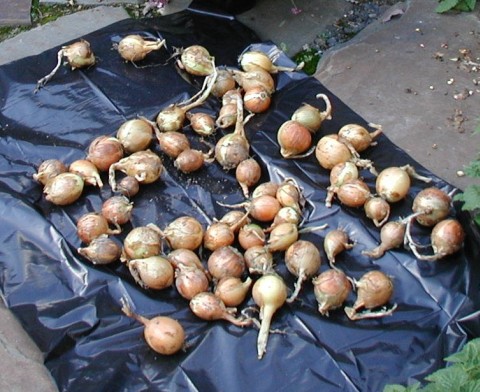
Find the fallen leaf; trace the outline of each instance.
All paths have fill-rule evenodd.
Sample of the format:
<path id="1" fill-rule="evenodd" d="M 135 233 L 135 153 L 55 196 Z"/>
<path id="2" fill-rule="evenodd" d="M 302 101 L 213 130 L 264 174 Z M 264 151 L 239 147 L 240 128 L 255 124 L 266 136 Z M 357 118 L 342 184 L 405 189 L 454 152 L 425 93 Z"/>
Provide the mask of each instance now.
<path id="1" fill-rule="evenodd" d="M 392 7 L 383 14 L 381 21 L 383 23 L 385 23 L 391 20 L 393 17 L 402 15 L 404 14 L 404 10 L 399 6 L 396 5 Z"/>

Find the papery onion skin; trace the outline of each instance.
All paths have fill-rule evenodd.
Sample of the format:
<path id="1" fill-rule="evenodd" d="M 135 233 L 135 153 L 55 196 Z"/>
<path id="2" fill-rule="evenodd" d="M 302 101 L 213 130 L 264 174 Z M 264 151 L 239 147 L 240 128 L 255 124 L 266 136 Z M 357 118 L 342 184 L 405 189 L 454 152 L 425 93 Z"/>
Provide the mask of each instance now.
<path id="1" fill-rule="evenodd" d="M 45 185 L 51 180 L 59 174 L 64 173 L 68 171 L 68 167 L 61 161 L 57 159 L 47 159 L 40 164 L 37 170 L 37 173 L 33 174 L 33 179 L 43 185 Z"/>
<path id="2" fill-rule="evenodd" d="M 215 121 L 212 116 L 206 113 L 196 112 L 198 113 L 193 113 L 187 112 L 186 116 L 189 120 L 192 128 L 196 133 L 202 136 L 208 136 L 213 134 L 215 130 Z"/>
<path id="3" fill-rule="evenodd" d="M 305 152 L 311 147 L 312 141 L 312 137 L 310 132 L 304 125 L 292 120 L 288 120 L 282 124 L 277 133 L 277 140 L 281 148 L 281 155 L 285 158 L 292 158 Z"/>
<path id="4" fill-rule="evenodd" d="M 411 180 L 409 174 L 403 169 L 399 167 L 388 167 L 380 172 L 376 180 L 376 191 L 378 195 L 386 200 L 390 203 L 395 203 L 405 198 L 411 186 Z"/>
<path id="5" fill-rule="evenodd" d="M 244 259 L 247 267 L 250 274 L 263 274 L 270 273 L 274 272 L 273 267 L 273 256 L 271 252 L 264 246 L 255 246 L 245 250 L 244 255 Z"/>
<path id="6" fill-rule="evenodd" d="M 176 269 L 184 267 L 190 268 L 203 269 L 204 271 L 204 267 L 200 259 L 196 253 L 189 249 L 179 248 L 168 253 L 167 258 Z"/>
<path id="7" fill-rule="evenodd" d="M 114 240 L 108 237 L 108 235 L 101 235 L 93 239 L 87 247 L 77 248 L 78 253 L 94 264 L 103 265 L 109 264 L 119 260 L 122 252 L 121 246 Z"/>
<path id="8" fill-rule="evenodd" d="M 232 229 L 235 234 L 237 234 L 241 228 L 242 227 L 247 224 L 250 223 L 250 219 L 247 217 L 245 217 L 245 213 L 241 211 L 235 210 L 226 213 L 219 221 L 220 222 L 228 224 L 228 226 Z"/>
<path id="9" fill-rule="evenodd" d="M 116 137 L 121 143 L 124 149 L 124 152 L 128 154 L 148 149 L 153 137 L 154 131 L 151 124 L 143 119 L 131 119 L 122 124 L 117 131 Z"/>
<path id="10" fill-rule="evenodd" d="M 168 260 L 161 256 L 157 255 L 146 258 L 129 260 L 128 267 L 135 280 L 141 287 L 146 289 L 161 290 L 172 286 L 174 279 L 174 269 Z"/>
<path id="11" fill-rule="evenodd" d="M 318 303 L 318 310 L 320 314 L 328 317 L 330 311 L 341 307 L 352 291 L 352 286 L 345 273 L 337 269 L 329 269 L 312 279 L 315 297 Z"/>
<path id="12" fill-rule="evenodd" d="M 45 186 L 43 191 L 46 200 L 56 205 L 63 206 L 71 204 L 79 199 L 84 189 L 84 180 L 77 174 L 67 172 L 65 173 L 61 173 L 49 181 Z"/>
<path id="13" fill-rule="evenodd" d="M 63 55 L 66 57 L 68 62 L 72 69 L 88 67 L 95 64 L 96 60 L 95 56 L 88 41 L 82 39 L 78 41 L 66 46 L 62 47 Z"/>
<path id="14" fill-rule="evenodd" d="M 203 240 L 203 246 L 207 249 L 213 251 L 221 247 L 231 245 L 235 240 L 235 235 L 228 224 L 220 222 L 215 222 L 206 229 Z"/>
<path id="15" fill-rule="evenodd" d="M 355 208 L 362 207 L 365 203 L 371 196 L 371 194 L 367 184 L 363 181 L 359 179 L 345 181 L 337 190 L 337 196 L 341 203 L 349 207 Z"/>
<path id="16" fill-rule="evenodd" d="M 132 229 L 125 237 L 123 247 L 122 261 L 127 261 L 133 259 L 139 259 L 159 255 L 161 252 L 161 238 L 159 233 L 153 228 L 146 226 L 141 226 Z"/>
<path id="17" fill-rule="evenodd" d="M 123 146 L 117 138 L 105 135 L 95 138 L 89 145 L 86 159 L 90 161 L 102 172 L 108 171 L 111 165 L 117 162 L 123 158 L 124 154 Z"/>
<path id="18" fill-rule="evenodd" d="M 422 226 L 432 227 L 444 219 L 449 215 L 452 200 L 450 196 L 439 188 L 433 187 L 429 187 L 420 191 L 413 200 L 412 209 L 414 213 L 418 213 L 425 212 L 422 214 L 418 214 L 415 218 Z"/>

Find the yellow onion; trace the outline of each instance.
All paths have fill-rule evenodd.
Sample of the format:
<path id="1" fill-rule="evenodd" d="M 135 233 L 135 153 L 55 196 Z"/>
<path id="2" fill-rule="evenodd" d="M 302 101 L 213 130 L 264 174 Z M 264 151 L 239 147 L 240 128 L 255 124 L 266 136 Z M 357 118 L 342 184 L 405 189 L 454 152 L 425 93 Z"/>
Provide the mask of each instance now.
<path id="1" fill-rule="evenodd" d="M 303 196 L 299 186 L 294 179 L 289 178 L 279 185 L 276 194 L 276 198 L 280 203 L 282 207 L 291 207 L 300 212 L 301 212 L 304 202 Z"/>
<path id="2" fill-rule="evenodd" d="M 169 246 L 172 250 L 184 248 L 182 249 L 196 250 L 203 243 L 204 230 L 200 222 L 196 218 L 189 216 L 180 216 L 170 223 L 167 226 L 163 231 L 159 231 L 166 240 Z"/>
<path id="3" fill-rule="evenodd" d="M 263 246 L 265 243 L 265 234 L 263 230 L 259 225 L 253 223 L 249 223 L 251 224 L 244 225 L 240 230 L 238 234 L 238 240 L 241 247 L 245 250 L 255 246 Z"/>
<path id="4" fill-rule="evenodd" d="M 312 141 L 311 132 L 303 125 L 293 120 L 288 120 L 281 125 L 277 132 L 277 141 L 281 148 L 280 153 L 285 158 L 296 158 L 307 151 L 311 147 Z"/>
<path id="5" fill-rule="evenodd" d="M 117 191 L 123 195 L 129 198 L 131 198 L 136 195 L 139 191 L 140 184 L 136 178 L 131 176 L 124 176 L 117 184 Z"/>
<path id="6" fill-rule="evenodd" d="M 79 248 L 77 250 L 79 254 L 94 264 L 103 265 L 109 264 L 119 260 L 122 252 L 121 246 L 114 240 L 110 238 L 106 234 L 102 234 L 92 240 L 88 246 Z"/>
<path id="7" fill-rule="evenodd" d="M 68 167 L 64 163 L 57 159 L 49 159 L 42 162 L 37 169 L 37 173 L 33 174 L 33 179 L 45 186 L 48 182 L 59 174 L 64 173 L 68 171 Z"/>
<path id="8" fill-rule="evenodd" d="M 346 250 L 353 248 L 354 244 L 349 242 L 349 238 L 347 234 L 344 230 L 340 229 L 335 229 L 328 232 L 324 240 L 324 250 L 326 254 L 328 260 L 331 267 L 335 269 L 335 257 L 340 253 Z"/>
<path id="9" fill-rule="evenodd" d="M 351 150 L 345 144 L 340 141 L 338 135 L 334 134 L 330 134 L 320 138 L 316 146 L 315 154 L 318 161 L 321 167 L 328 170 L 332 169 L 337 164 L 345 162 L 350 161 L 353 157 Z"/>
<path id="10" fill-rule="evenodd" d="M 44 188 L 43 191 L 46 200 L 56 205 L 62 206 L 71 204 L 80 198 L 84 188 L 84 181 L 78 174 L 66 172 L 67 173 L 61 173 L 56 176 L 47 183 Z"/>
<path id="11" fill-rule="evenodd" d="M 119 234 L 121 231 L 120 227 L 114 230 L 110 228 L 107 219 L 103 215 L 96 213 L 86 213 L 79 218 L 76 225 L 77 230 L 77 234 L 80 239 L 83 243 L 90 244 L 93 240 L 101 235 L 108 234 Z"/>
<path id="12" fill-rule="evenodd" d="M 139 35 L 133 34 L 132 35 L 128 35 L 121 39 L 117 47 L 118 52 L 124 60 L 134 62 L 142 60 L 151 52 L 155 50 L 158 50 L 165 46 L 165 40 L 155 39 L 150 40 L 146 39 Z"/>
<path id="13" fill-rule="evenodd" d="M 226 246 L 233 244 L 235 239 L 235 235 L 231 228 L 227 223 L 219 222 L 215 222 L 208 227 L 205 231 L 203 242 L 203 246 L 207 249 L 213 251 L 221 247 Z"/>
<path id="14" fill-rule="evenodd" d="M 358 179 L 354 179 L 345 182 L 339 187 L 337 192 L 337 196 L 341 203 L 349 207 L 362 207 L 365 203 L 371 196 L 370 190 L 367 185 L 363 180 Z"/>
<path id="15" fill-rule="evenodd" d="M 276 194 L 279 187 L 279 184 L 271 181 L 267 181 L 258 185 L 254 190 L 252 194 L 252 199 L 253 199 L 260 196 L 267 195 L 269 196 L 276 197 Z"/>
<path id="16" fill-rule="evenodd" d="M 345 273 L 337 269 L 331 269 L 323 272 L 312 280 L 314 288 L 314 294 L 318 304 L 318 311 L 325 316 L 329 316 L 329 311 L 341 307 L 348 297 L 352 290 L 352 286 Z"/>
<path id="17" fill-rule="evenodd" d="M 415 219 L 423 226 L 432 227 L 447 217 L 450 211 L 451 203 L 452 201 L 449 195 L 437 187 L 429 187 L 420 191 L 413 200 L 412 209 L 414 213 L 422 213 L 416 215 Z"/>
<path id="18" fill-rule="evenodd" d="M 167 131 L 169 132 L 158 133 L 157 138 L 161 151 L 163 152 L 171 158 L 177 158 L 180 153 L 190 148 L 190 143 L 187 137 L 182 133 L 174 131 Z"/>
<path id="19" fill-rule="evenodd" d="M 216 285 L 214 290 L 214 294 L 223 301 L 224 304 L 228 307 L 235 307 L 240 305 L 246 298 L 250 288 L 253 282 L 253 280 L 249 277 L 243 282 L 240 278 L 236 277 L 224 277 L 219 280 Z"/>
<path id="20" fill-rule="evenodd" d="M 406 224 L 402 221 L 390 221 L 383 225 L 380 231 L 380 244 L 376 247 L 374 249 L 362 251 L 362 254 L 371 258 L 376 259 L 382 257 L 386 251 L 399 247 L 403 245 L 406 232 Z"/>
<path id="21" fill-rule="evenodd" d="M 92 162 L 100 172 L 108 171 L 111 165 L 123 158 L 124 154 L 123 146 L 117 138 L 106 135 L 102 135 L 94 139 L 89 145 L 86 159 Z"/>
<path id="22" fill-rule="evenodd" d="M 198 113 L 192 113 L 188 112 L 186 115 L 190 122 L 192 129 L 198 134 L 202 136 L 208 136 L 214 133 L 215 129 L 215 121 L 212 116 L 206 113 L 196 112 Z"/>
<path id="23" fill-rule="evenodd" d="M 244 257 L 245 263 L 248 270 L 250 274 L 265 274 L 274 272 L 273 267 L 273 254 L 264 246 L 254 246 L 245 250 Z"/>
<path id="24" fill-rule="evenodd" d="M 249 196 L 249 187 L 257 184 L 261 177 L 261 168 L 257 161 L 253 158 L 249 158 L 239 163 L 236 169 L 236 178 L 242 190 L 245 197 L 248 198 Z"/>
<path id="25" fill-rule="evenodd" d="M 365 213 L 367 217 L 373 221 L 376 227 L 381 227 L 388 219 L 390 215 L 390 209 L 391 211 L 390 205 L 386 200 L 380 197 L 371 197 L 365 202 L 364 207 Z"/>
<path id="26" fill-rule="evenodd" d="M 177 105 L 169 105 L 169 106 L 161 110 L 158 114 L 156 118 L 156 123 L 160 132 L 178 131 L 182 128 L 186 118 L 186 112 L 181 106 Z"/>
<path id="27" fill-rule="evenodd" d="M 333 199 L 338 189 L 344 182 L 358 178 L 359 174 L 358 170 L 355 164 L 351 162 L 347 161 L 348 162 L 341 162 L 337 164 L 331 169 L 330 174 L 330 185 L 327 189 L 327 196 L 325 202 L 325 207 L 330 207 Z"/>
<path id="28" fill-rule="evenodd" d="M 322 98 L 325 103 L 326 107 L 326 111 L 321 111 L 317 108 L 309 104 L 305 103 L 293 113 L 291 119 L 298 122 L 307 128 L 310 132 L 314 133 L 319 130 L 323 121 L 331 119 L 331 113 L 332 109 L 330 101 L 325 94 L 318 94 L 315 98 Z"/>
<path id="29" fill-rule="evenodd" d="M 116 136 L 123 146 L 125 153 L 130 154 L 139 151 L 146 150 L 150 144 L 153 136 L 154 130 L 150 122 L 141 118 L 136 119 L 132 119 L 125 122 L 118 128 Z"/>
<path id="30" fill-rule="evenodd" d="M 205 162 L 210 160 L 207 153 L 206 155 L 201 151 L 193 149 L 188 149 L 181 152 L 174 161 L 174 165 L 177 169 L 186 174 L 196 171 L 203 167 Z"/>
<path id="31" fill-rule="evenodd" d="M 250 71 L 260 69 L 264 70 L 270 73 L 276 73 L 280 71 L 297 71 L 303 67 L 303 63 L 295 67 L 283 67 L 275 65 L 274 62 L 278 56 L 280 52 L 276 52 L 271 56 L 270 56 L 263 52 L 258 50 L 250 50 L 245 52 L 239 57 L 239 61 L 241 68 L 245 71 Z"/>
<path id="32" fill-rule="evenodd" d="M 270 106 L 271 102 L 271 98 L 269 93 L 262 86 L 258 86 L 249 89 L 245 91 L 243 98 L 244 105 L 245 109 L 252 113 L 262 113 L 268 110 Z"/>
<path id="33" fill-rule="evenodd" d="M 226 223 L 235 234 L 238 233 L 241 228 L 242 227 L 247 224 L 250 223 L 250 219 L 248 218 L 248 214 L 246 214 L 241 211 L 235 210 L 226 213 L 218 222 Z"/>
<path id="34" fill-rule="evenodd" d="M 297 225 L 290 223 L 282 223 L 273 228 L 268 239 L 267 243 L 267 247 L 270 252 L 283 251 L 287 250 L 288 247 L 298 240 L 299 233 L 298 230 Z"/>
<path id="35" fill-rule="evenodd" d="M 180 57 L 181 64 L 179 65 L 189 73 L 193 75 L 200 76 L 207 76 L 213 73 L 215 67 L 212 61 L 212 57 L 206 48 L 200 45 L 193 45 L 181 50 Z"/>
<path id="36" fill-rule="evenodd" d="M 245 270 L 245 262 L 242 253 L 232 246 L 224 246 L 213 251 L 209 257 L 207 262 L 208 270 L 213 278 L 218 280 L 226 276 L 241 277 Z"/>
<path id="37" fill-rule="evenodd" d="M 187 267 L 182 265 L 176 270 L 175 277 L 175 285 L 178 292 L 184 299 L 190 300 L 198 294 L 209 290 L 210 283 L 207 275 L 204 269 L 201 269 L 193 267 Z"/>
<path id="38" fill-rule="evenodd" d="M 238 85 L 242 87 L 245 92 L 251 89 L 261 87 L 270 95 L 274 94 L 275 88 L 275 82 L 271 75 L 266 71 L 262 69 L 257 69 L 246 72 L 234 71 L 234 78 L 238 84 Z"/>
<path id="39" fill-rule="evenodd" d="M 99 172 L 96 166 L 91 162 L 82 158 L 71 163 L 69 167 L 69 172 L 77 174 L 83 178 L 85 184 L 94 186 L 98 186 L 99 188 L 103 188 L 103 183 L 100 176 Z"/>
<path id="40" fill-rule="evenodd" d="M 151 256 L 147 258 L 128 260 L 128 267 L 131 274 L 134 279 L 142 288 L 146 289 L 161 290 L 166 288 L 172 286 L 174 279 L 174 269 L 167 259 L 161 256 L 157 255 L 155 256 Z"/>
<path id="41" fill-rule="evenodd" d="M 121 259 L 123 262 L 134 259 L 146 258 L 158 255 L 161 253 L 161 237 L 157 230 L 150 225 L 133 228 L 131 231 L 129 231 L 124 240 L 123 245 L 123 250 Z"/>
<path id="42" fill-rule="evenodd" d="M 365 150 L 371 146 L 376 145 L 375 139 L 382 134 L 382 130 L 381 126 L 373 124 L 368 124 L 371 126 L 377 127 L 376 131 L 370 132 L 365 128 L 358 124 L 347 124 L 340 129 L 338 133 L 340 138 L 348 141 L 354 148 L 359 153 Z"/>
<path id="43" fill-rule="evenodd" d="M 168 253 L 167 258 L 174 267 L 174 268 L 178 269 L 183 267 L 199 269 L 204 269 L 203 265 L 200 259 L 196 253 L 189 249 L 179 248 L 172 251 Z"/>
<path id="44" fill-rule="evenodd" d="M 123 225 L 130 221 L 133 207 L 133 203 L 129 201 L 128 197 L 122 196 L 113 196 L 104 201 L 102 205 L 102 215 L 106 218 L 109 223 L 116 225 Z"/>
<path id="45" fill-rule="evenodd" d="M 235 103 L 231 103 L 222 106 L 220 110 L 217 118 L 215 122 L 216 126 L 222 129 L 225 129 L 234 125 L 235 125 L 237 116 L 237 108 Z"/>
<path id="46" fill-rule="evenodd" d="M 226 92 L 231 90 L 236 87 L 236 82 L 233 76 L 232 72 L 226 69 L 218 69 L 218 73 L 217 78 L 212 88 L 211 94 L 216 97 L 219 98 L 223 97 Z"/>

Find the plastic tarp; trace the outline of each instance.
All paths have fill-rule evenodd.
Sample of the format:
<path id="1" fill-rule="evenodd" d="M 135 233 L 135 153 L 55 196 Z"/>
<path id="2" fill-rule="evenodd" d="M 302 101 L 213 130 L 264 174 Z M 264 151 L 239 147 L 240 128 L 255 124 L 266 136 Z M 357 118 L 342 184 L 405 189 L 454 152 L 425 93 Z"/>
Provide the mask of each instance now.
<path id="1" fill-rule="evenodd" d="M 322 245 L 329 228 L 344 228 L 356 246 L 337 256 L 337 266 L 357 280 L 367 271 L 378 269 L 394 278 L 394 294 L 389 305 L 399 304 L 392 316 L 380 319 L 350 321 L 341 308 L 331 312 L 329 317 L 319 315 L 311 281 L 305 283 L 298 300 L 281 308 L 274 316 L 271 333 L 265 357 L 258 361 L 256 350 L 257 328 L 239 328 L 225 321 L 206 322 L 196 317 L 174 287 L 159 291 L 145 290 L 135 283 L 126 266 L 120 262 L 96 267 L 76 253 L 81 244 L 76 233 L 76 221 L 85 213 L 99 211 L 104 200 L 112 195 L 105 173 L 103 190 L 89 186 L 78 201 L 62 208 L 45 201 L 41 185 L 32 178 L 42 160 L 56 158 L 68 164 L 85 157 L 88 145 L 97 135 L 114 135 L 122 122 L 140 115 L 154 120 L 160 109 L 194 95 L 201 86 L 202 78 L 182 78 L 169 58 L 175 48 L 198 44 L 205 46 L 216 59 L 216 64 L 236 67 L 239 54 L 248 49 L 275 50 L 270 42 L 259 43 L 255 34 L 231 18 L 186 11 L 159 19 L 125 20 L 85 36 L 99 60 L 92 68 L 72 71 L 65 65 L 39 93 L 33 94 L 36 82 L 54 67 L 59 47 L 0 67 L 0 135 L 1 289 L 4 300 L 45 355 L 45 363 L 61 390 L 144 391 L 148 390 L 233 391 L 309 390 L 378 391 L 387 383 L 406 383 L 418 380 L 444 365 L 443 358 L 461 348 L 468 339 L 479 335 L 479 236 L 469 216 L 455 208 L 450 212 L 461 220 L 467 234 L 463 250 L 436 263 L 417 260 L 409 250 L 399 248 L 374 261 L 360 253 L 379 243 L 379 231 L 360 209 L 346 208 L 335 201 L 329 209 L 324 204 L 330 174 L 319 166 L 314 156 L 294 161 L 281 158 L 275 132 L 304 101 L 321 108 L 315 94 L 326 93 L 333 105 L 333 120 L 325 121 L 313 142 L 349 123 L 368 124 L 316 80 L 300 72 L 275 74 L 277 89 L 268 112 L 254 116 L 245 126 L 253 155 L 262 166 L 263 179 L 279 182 L 292 176 L 299 184 L 307 201 L 304 211 L 305 227 L 328 224 L 328 230 L 300 235 L 316 244 L 324 257 L 321 272 L 329 268 Z M 163 228 L 177 216 L 188 215 L 197 218 L 205 226 L 228 211 L 216 202 L 237 203 L 245 200 L 232 172 L 223 170 L 217 163 L 208 164 L 197 173 L 184 175 L 174 168 L 171 159 L 161 154 L 155 139 L 150 147 L 162 157 L 166 169 L 159 181 L 143 187 L 134 199 L 133 218 L 117 238 L 120 242 L 131 228 L 153 223 Z M 149 318 L 162 314 L 179 320 L 187 332 L 187 350 L 165 357 L 155 354 L 144 342 L 142 325 L 121 312 L 120 297 L 126 297 L 137 313 Z M 363 158 L 372 159 L 377 169 L 412 164 L 420 174 L 433 177 L 431 184 L 449 192 L 454 188 L 427 171 L 382 135 L 377 144 L 361 154 Z M 125 35 L 134 33 L 167 40 L 167 48 L 151 54 L 136 66 L 122 61 L 112 46 Z M 408 198 L 392 206 L 392 220 L 410 214 L 413 197 L 427 185 L 414 180 Z M 285 268 L 282 254 L 275 254 L 276 268 L 292 290 L 295 279 Z M 212 96 L 199 110 L 216 115 L 221 102 Z M 183 130 L 195 147 L 202 145 L 187 123 Z M 414 228 L 419 241 L 428 242 L 429 229 Z M 367 171 L 360 172 L 371 189 L 375 190 L 375 178 Z M 213 143 L 229 130 L 219 130 L 207 140 Z M 278 62 L 284 65 L 294 65 L 284 54 Z M 353 292 L 346 302 L 351 306 L 356 298 Z M 200 252 L 205 263 L 209 253 L 204 250 Z M 254 306 L 252 298 L 241 307 Z"/>

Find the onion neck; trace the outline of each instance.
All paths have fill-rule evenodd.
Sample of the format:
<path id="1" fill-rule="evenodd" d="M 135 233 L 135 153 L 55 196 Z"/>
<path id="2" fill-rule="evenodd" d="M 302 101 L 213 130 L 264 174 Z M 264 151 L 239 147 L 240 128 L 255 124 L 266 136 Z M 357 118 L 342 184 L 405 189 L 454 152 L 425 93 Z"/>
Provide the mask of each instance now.
<path id="1" fill-rule="evenodd" d="M 258 359 L 262 359 L 263 355 L 265 354 L 268 340 L 271 322 L 274 312 L 275 314 L 276 308 L 274 307 L 265 305 L 261 310 L 261 317 L 262 319 L 260 329 L 258 334 L 257 343 L 257 351 Z"/>

